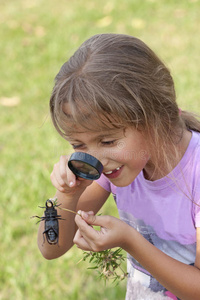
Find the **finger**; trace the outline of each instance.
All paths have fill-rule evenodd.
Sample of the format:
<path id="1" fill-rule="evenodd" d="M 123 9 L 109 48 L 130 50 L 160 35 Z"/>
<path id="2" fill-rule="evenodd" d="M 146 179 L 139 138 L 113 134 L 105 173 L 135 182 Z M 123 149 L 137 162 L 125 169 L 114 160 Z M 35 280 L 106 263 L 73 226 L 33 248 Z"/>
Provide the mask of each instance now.
<path id="1" fill-rule="evenodd" d="M 74 244 L 76 244 L 77 247 L 81 249 L 86 251 L 90 251 L 92 250 L 90 246 L 86 241 L 82 235 L 79 229 L 76 233 L 73 240 Z"/>
<path id="2" fill-rule="evenodd" d="M 100 226 L 105 227 L 105 224 L 107 224 L 108 220 L 107 216 L 97 216 L 93 213 L 95 212 L 89 212 L 79 211 L 78 213 L 82 218 L 84 221 L 91 225 Z"/>
<path id="3" fill-rule="evenodd" d="M 61 191 L 65 191 L 66 188 L 75 186 L 76 184 L 76 177 L 69 169 L 67 163 L 68 161 L 66 156 L 61 156 L 59 162 L 54 165 L 53 172 L 52 172 L 50 177 L 53 185 L 59 190 Z"/>
<path id="4" fill-rule="evenodd" d="M 60 171 L 60 160 L 58 163 L 54 164 L 53 170 L 51 176 L 53 180 L 57 182 L 60 186 L 63 186 L 65 183 L 61 176 Z"/>
<path id="5" fill-rule="evenodd" d="M 96 232 L 94 228 L 93 230 L 93 227 L 86 222 L 79 214 L 79 212 L 78 212 L 75 218 L 75 221 L 78 227 L 81 232 L 82 235 L 86 234 L 87 235 L 92 237 L 92 235 Z"/>
<path id="6" fill-rule="evenodd" d="M 55 172 L 53 171 L 50 176 L 51 181 L 54 187 L 61 192 L 64 192 L 65 190 L 63 186 L 62 187 L 62 183 L 59 183 L 56 176 L 55 177 Z"/>
<path id="7" fill-rule="evenodd" d="M 60 159 L 60 168 L 59 173 L 62 179 L 66 185 L 70 187 L 74 187 L 80 185 L 80 184 L 75 175 L 69 168 L 68 166 L 68 162 L 69 156 L 61 156 Z"/>
<path id="8" fill-rule="evenodd" d="M 78 214 L 75 216 L 75 221 L 77 225 L 80 229 L 91 227 L 91 226 L 87 224 L 87 223 L 83 218 L 81 214 L 82 212 L 80 210 L 76 213 Z"/>
<path id="9" fill-rule="evenodd" d="M 68 164 L 69 156 L 61 156 L 60 160 L 61 162 L 61 170 L 60 168 L 61 177 L 63 178 L 64 182 L 66 182 L 68 186 L 73 187 L 80 186 L 84 188 L 91 184 L 92 182 L 91 180 L 87 180 L 83 178 L 77 177 L 76 176 L 70 169 L 68 166 Z"/>
<path id="10" fill-rule="evenodd" d="M 79 185 L 79 182 L 78 182 L 76 177 L 74 173 L 69 169 L 68 164 L 69 156 L 61 156 L 60 159 L 60 173 L 61 177 L 63 180 L 69 187 L 73 187 Z"/>
<path id="11" fill-rule="evenodd" d="M 104 231 L 102 226 L 100 231 L 96 230 L 84 220 L 83 219 L 81 216 L 77 215 L 76 214 L 75 221 L 76 223 L 80 231 L 80 232 L 84 239 L 86 241 L 93 251 L 95 251 L 95 246 L 97 243 L 98 245 L 100 241 L 102 236 L 106 232 L 106 228 Z M 92 217 L 94 217 L 94 215 L 89 215 Z"/>
<path id="12" fill-rule="evenodd" d="M 81 218 L 83 217 L 77 215 L 75 219 L 76 223 L 79 228 L 80 233 L 82 237 L 79 241 L 75 240 L 76 243 L 77 241 L 79 246 L 80 244 L 80 247 L 85 249 L 86 245 L 89 245 L 89 248 L 87 248 L 88 250 L 93 251 L 101 251 L 107 249 L 107 247 L 105 248 L 104 242 L 104 238 L 103 237 L 105 233 L 103 231 L 101 226 L 101 231 L 95 230 L 91 225 L 87 225 L 89 224 Z"/>
<path id="13" fill-rule="evenodd" d="M 66 155 L 65 157 L 64 155 L 60 157 L 59 166 L 59 172 L 60 178 L 64 181 L 62 182 L 67 183 L 67 160 Z"/>
<path id="14" fill-rule="evenodd" d="M 89 214 L 87 215 L 95 215 L 93 211 L 89 211 L 85 213 Z"/>

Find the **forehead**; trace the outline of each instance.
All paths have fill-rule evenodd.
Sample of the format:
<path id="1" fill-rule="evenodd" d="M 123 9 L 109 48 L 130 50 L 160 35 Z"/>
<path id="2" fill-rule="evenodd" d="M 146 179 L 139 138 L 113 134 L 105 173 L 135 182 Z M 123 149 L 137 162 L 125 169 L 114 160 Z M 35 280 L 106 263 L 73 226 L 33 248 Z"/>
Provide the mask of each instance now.
<path id="1" fill-rule="evenodd" d="M 70 137 L 68 139 L 69 143 L 71 141 L 82 141 L 86 139 L 91 141 L 100 140 L 106 138 L 116 138 L 123 135 L 124 134 L 124 130 L 122 129 L 117 129 L 103 130 L 99 130 L 99 132 L 97 132 L 85 130 L 82 128 L 76 128 L 78 129 L 77 132 L 72 133 Z"/>
<path id="2" fill-rule="evenodd" d="M 75 109 L 68 104 L 64 102 L 62 110 L 63 111 L 62 118 L 62 129 L 67 137 L 69 137 L 75 134 L 91 132 L 97 133 L 100 135 L 105 136 L 111 135 L 122 130 L 125 126 L 120 122 L 116 120 L 113 116 L 105 114 L 95 112 L 84 107 L 80 107 Z"/>

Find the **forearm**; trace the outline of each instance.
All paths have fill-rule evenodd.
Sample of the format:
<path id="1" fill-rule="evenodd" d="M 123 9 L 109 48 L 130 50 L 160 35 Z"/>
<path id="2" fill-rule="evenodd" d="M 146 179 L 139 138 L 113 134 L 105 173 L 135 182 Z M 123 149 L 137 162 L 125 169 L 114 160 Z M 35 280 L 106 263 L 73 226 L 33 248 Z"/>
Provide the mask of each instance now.
<path id="1" fill-rule="evenodd" d="M 200 270 L 196 267 L 187 265 L 176 260 L 170 257 L 158 249 L 150 243 L 133 228 L 129 227 L 127 234 L 127 238 L 124 243 L 123 248 L 131 255 L 148 271 L 166 288 L 173 293 L 179 298 L 183 300 L 200 300 Z"/>
<path id="2" fill-rule="evenodd" d="M 61 204 L 57 209 L 58 216 L 59 214 L 63 220 L 58 220 L 59 224 L 59 235 L 58 244 L 52 245 L 48 243 L 44 234 L 43 233 L 45 229 L 44 228 L 45 221 L 41 221 L 39 226 L 38 235 L 38 246 L 43 256 L 47 259 L 53 259 L 58 257 L 62 255 L 66 252 L 72 247 L 73 243 L 73 239 L 75 234 L 76 228 L 75 221 L 74 223 L 75 214 L 62 209 L 69 209 L 76 212 L 77 201 L 78 203 L 78 198 L 73 197 L 61 192 L 57 191 L 56 195 L 57 199 L 57 205 Z"/>

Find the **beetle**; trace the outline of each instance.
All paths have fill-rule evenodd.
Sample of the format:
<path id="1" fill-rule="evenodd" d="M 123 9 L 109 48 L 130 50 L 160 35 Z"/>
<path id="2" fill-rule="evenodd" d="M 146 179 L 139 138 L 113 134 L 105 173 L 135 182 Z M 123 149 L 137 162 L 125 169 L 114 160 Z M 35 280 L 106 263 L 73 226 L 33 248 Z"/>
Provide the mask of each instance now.
<path id="1" fill-rule="evenodd" d="M 38 206 L 41 208 L 45 208 L 44 214 L 45 215 L 41 217 L 37 216 L 32 216 L 35 217 L 36 217 L 40 219 L 37 223 L 43 221 L 45 222 L 45 230 L 43 231 L 44 243 L 45 241 L 45 237 L 46 235 L 46 239 L 49 244 L 52 245 L 58 244 L 59 236 L 59 225 L 58 220 L 65 220 L 61 218 L 61 215 L 59 215 L 58 216 L 56 207 L 57 207 L 62 204 L 57 205 L 56 202 L 51 201 L 54 199 L 47 199 L 46 202 L 45 207 Z"/>

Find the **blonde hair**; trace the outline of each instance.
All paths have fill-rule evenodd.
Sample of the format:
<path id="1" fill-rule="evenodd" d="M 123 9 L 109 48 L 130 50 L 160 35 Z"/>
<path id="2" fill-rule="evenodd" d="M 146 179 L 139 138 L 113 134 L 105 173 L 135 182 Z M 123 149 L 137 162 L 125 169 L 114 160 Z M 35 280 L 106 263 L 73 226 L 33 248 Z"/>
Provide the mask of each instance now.
<path id="1" fill-rule="evenodd" d="M 146 133 L 151 144 L 155 149 L 155 156 L 162 155 L 167 162 L 169 157 L 168 146 L 176 148 L 177 138 L 181 140 L 183 129 L 194 130 L 200 132 L 200 123 L 195 116 L 187 112 L 180 113 L 177 105 L 173 79 L 168 69 L 150 48 L 142 41 L 132 36 L 117 34 L 100 34 L 92 37 L 83 43 L 80 47 L 68 61 L 61 68 L 55 79 L 55 84 L 50 101 L 50 109 L 53 122 L 57 130 L 63 137 L 68 138 L 77 128 L 73 125 L 78 125 L 86 129 L 94 131 L 116 127 L 117 128 L 124 128 L 128 126 L 132 126 Z M 68 104 L 70 115 L 63 113 L 63 104 Z"/>

